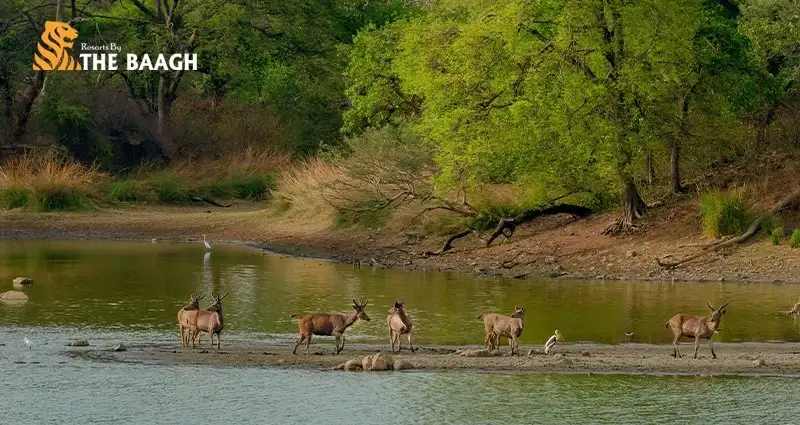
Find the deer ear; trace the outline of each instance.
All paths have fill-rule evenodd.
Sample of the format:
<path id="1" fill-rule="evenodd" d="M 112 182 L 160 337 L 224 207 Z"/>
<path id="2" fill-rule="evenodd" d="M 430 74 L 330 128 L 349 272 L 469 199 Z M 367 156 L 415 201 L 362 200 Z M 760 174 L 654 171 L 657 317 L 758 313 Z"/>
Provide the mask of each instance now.
<path id="1" fill-rule="evenodd" d="M 708 302 L 707 301 L 707 306 L 713 311 L 715 311 L 714 307 Z"/>

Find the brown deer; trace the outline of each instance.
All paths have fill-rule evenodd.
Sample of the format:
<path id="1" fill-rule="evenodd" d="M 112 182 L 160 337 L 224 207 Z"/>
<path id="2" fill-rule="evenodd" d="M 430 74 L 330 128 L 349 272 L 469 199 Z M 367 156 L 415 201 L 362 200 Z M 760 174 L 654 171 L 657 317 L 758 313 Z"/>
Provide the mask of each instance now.
<path id="1" fill-rule="evenodd" d="M 196 314 L 188 312 L 199 310 L 199 300 L 205 297 L 205 293 L 199 297 L 197 297 L 196 293 L 193 293 L 186 305 L 179 310 L 177 316 L 179 326 L 181 341 L 181 345 L 185 347 L 189 345 L 189 337 L 194 329 L 194 318 Z M 193 316 L 190 321 L 190 316 Z"/>
<path id="2" fill-rule="evenodd" d="M 406 313 L 403 306 L 404 302 L 400 301 L 395 301 L 394 308 L 390 309 L 387 318 L 387 325 L 389 330 L 389 334 L 392 352 L 394 352 L 394 346 L 396 341 L 398 346 L 398 351 L 401 351 L 402 347 L 400 336 L 407 333 L 408 342 L 412 353 L 415 351 L 412 342 L 412 336 L 411 332 L 412 328 L 412 320 Z"/>
<path id="3" fill-rule="evenodd" d="M 521 335 L 523 329 L 524 313 L 524 308 L 515 306 L 515 311 L 510 317 L 494 313 L 485 313 L 477 317 L 484 320 L 485 330 L 485 346 L 491 350 L 495 350 L 499 348 L 499 341 L 500 335 L 508 338 L 511 349 L 511 354 L 518 353 L 518 339 Z"/>
<path id="4" fill-rule="evenodd" d="M 712 337 L 719 328 L 722 316 L 726 313 L 727 302 L 721 305 L 719 309 L 715 309 L 711 304 L 707 302 L 707 306 L 711 309 L 711 316 L 709 317 L 678 314 L 674 315 L 666 324 L 666 328 L 672 329 L 673 337 L 673 345 L 674 349 L 673 356 L 680 359 L 681 355 L 678 349 L 678 342 L 682 337 L 695 338 L 694 358 L 696 359 L 700 342 L 700 339 L 708 339 L 711 352 L 712 358 L 716 358 L 713 346 Z"/>
<path id="5" fill-rule="evenodd" d="M 195 338 L 199 339 L 196 343 L 200 344 L 199 337 L 201 332 L 209 333 L 211 343 L 211 347 L 213 348 L 214 335 L 217 335 L 217 349 L 220 349 L 220 334 L 224 327 L 223 311 L 221 301 L 228 295 L 227 291 L 223 296 L 211 294 L 214 299 L 214 303 L 206 309 L 189 312 L 189 321 L 194 313 L 194 319 L 195 329 L 192 337 L 192 347 L 195 348 Z"/>
<path id="6" fill-rule="evenodd" d="M 299 318 L 298 327 L 299 325 L 300 338 L 297 340 L 292 353 L 296 354 L 297 347 L 305 340 L 306 354 L 309 355 L 309 347 L 312 335 L 330 336 L 334 336 L 335 340 L 335 353 L 337 356 L 344 347 L 345 339 L 343 335 L 346 329 L 352 325 L 358 320 L 370 321 L 369 316 L 365 313 L 364 308 L 368 304 L 360 299 L 352 300 L 354 312 L 346 314 L 342 313 L 332 314 L 306 314 L 302 316 L 292 315 L 292 317 Z"/>

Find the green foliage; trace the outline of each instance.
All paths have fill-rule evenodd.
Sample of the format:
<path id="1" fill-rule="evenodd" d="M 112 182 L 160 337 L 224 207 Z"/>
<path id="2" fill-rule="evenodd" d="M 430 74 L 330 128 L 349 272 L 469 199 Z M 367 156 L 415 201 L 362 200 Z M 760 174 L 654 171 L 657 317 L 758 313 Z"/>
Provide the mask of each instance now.
<path id="1" fill-rule="evenodd" d="M 791 236 L 790 235 L 789 246 L 792 248 L 796 248 L 800 247 L 800 228 L 794 230 Z"/>
<path id="2" fill-rule="evenodd" d="M 92 207 L 92 203 L 87 194 L 73 188 L 67 187 L 53 187 L 48 190 L 39 190 L 32 194 L 28 201 L 30 206 L 36 211 L 40 212 L 59 211 L 75 211 L 88 209 Z"/>
<path id="3" fill-rule="evenodd" d="M 718 238 L 722 236 L 741 233 L 747 228 L 751 220 L 750 208 L 750 204 L 741 191 L 733 190 L 729 191 L 713 191 L 701 195 L 700 202 L 700 212 L 702 219 L 704 233 L 709 237 Z"/>
<path id="4" fill-rule="evenodd" d="M 274 175 L 270 174 L 254 174 L 250 175 L 243 173 L 236 173 L 225 179 L 215 182 L 201 190 L 216 198 L 259 199 L 263 199 L 268 189 L 274 187 Z"/>
<path id="5" fill-rule="evenodd" d="M 113 202 L 135 202 L 144 200 L 145 198 L 143 194 L 139 193 L 136 186 L 137 181 L 132 178 L 126 178 L 113 182 L 109 195 L 109 200 Z"/>
<path id="6" fill-rule="evenodd" d="M 187 203 L 190 199 L 189 190 L 185 183 L 168 175 L 159 176 L 154 180 L 156 195 L 156 200 L 161 203 L 174 204 Z"/>
<path id="7" fill-rule="evenodd" d="M 0 209 L 7 210 L 9 209 L 20 208 L 26 205 L 31 194 L 28 188 L 16 186 L 0 189 Z"/>
<path id="8" fill-rule="evenodd" d="M 785 237 L 785 233 L 784 229 L 781 225 L 777 225 L 779 226 L 774 227 L 769 234 L 769 238 L 770 242 L 774 245 L 779 245 L 781 240 Z"/>

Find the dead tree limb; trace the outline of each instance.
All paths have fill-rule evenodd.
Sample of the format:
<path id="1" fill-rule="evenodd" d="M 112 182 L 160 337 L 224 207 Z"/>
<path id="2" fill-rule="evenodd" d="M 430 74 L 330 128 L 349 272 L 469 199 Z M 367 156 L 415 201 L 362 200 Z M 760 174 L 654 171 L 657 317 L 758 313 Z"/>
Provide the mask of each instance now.
<path id="1" fill-rule="evenodd" d="M 486 247 L 490 246 L 493 241 L 502 234 L 502 235 L 509 239 L 513 234 L 517 226 L 524 223 L 544 215 L 569 214 L 580 217 L 585 217 L 591 214 L 591 210 L 585 207 L 568 204 L 559 204 L 542 209 L 534 210 L 527 210 L 513 218 L 504 218 L 499 221 L 495 229 L 486 242 Z"/>
<path id="2" fill-rule="evenodd" d="M 422 254 L 425 256 L 436 256 L 440 255 L 449 250 L 452 249 L 452 243 L 456 240 L 464 237 L 474 232 L 475 229 L 469 228 L 457 233 L 452 235 L 448 238 L 440 249 L 436 251 L 426 251 Z"/>
<path id="3" fill-rule="evenodd" d="M 716 242 L 703 247 L 700 252 L 694 254 L 679 260 L 673 262 L 663 261 L 659 258 L 655 258 L 658 264 L 661 268 L 671 269 L 680 265 L 721 249 L 730 246 L 743 243 L 756 234 L 761 227 L 761 224 L 765 218 L 791 206 L 793 202 L 800 199 L 800 189 L 797 190 L 785 198 L 770 210 L 762 214 L 752 222 L 746 231 L 740 235 L 736 237 L 728 239 L 722 242 Z"/>

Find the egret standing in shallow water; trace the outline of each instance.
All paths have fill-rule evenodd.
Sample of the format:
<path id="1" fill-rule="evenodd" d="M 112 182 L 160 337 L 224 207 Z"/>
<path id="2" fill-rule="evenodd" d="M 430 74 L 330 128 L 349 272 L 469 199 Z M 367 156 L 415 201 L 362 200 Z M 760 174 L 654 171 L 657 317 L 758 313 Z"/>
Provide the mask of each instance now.
<path id="1" fill-rule="evenodd" d="M 33 345 L 32 341 L 30 341 L 26 336 L 24 339 L 24 342 L 30 351 L 32 349 Z"/>
<path id="2" fill-rule="evenodd" d="M 206 240 L 206 236 L 207 235 L 203 234 L 203 243 L 207 251 L 211 251 L 212 248 L 210 243 Z"/>

